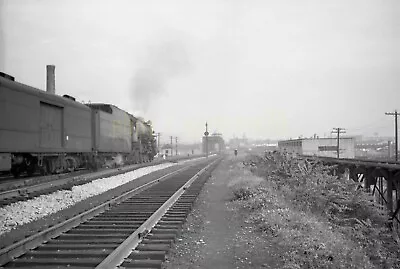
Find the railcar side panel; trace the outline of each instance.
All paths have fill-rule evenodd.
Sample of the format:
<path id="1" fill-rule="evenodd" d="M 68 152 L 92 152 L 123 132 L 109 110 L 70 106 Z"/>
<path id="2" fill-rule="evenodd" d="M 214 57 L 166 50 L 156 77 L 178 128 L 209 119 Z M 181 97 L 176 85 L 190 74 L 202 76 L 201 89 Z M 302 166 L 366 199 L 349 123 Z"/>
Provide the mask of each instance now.
<path id="1" fill-rule="evenodd" d="M 94 135 L 95 133 L 95 150 L 100 153 L 102 152 L 117 153 L 130 153 L 132 145 L 131 144 L 132 134 L 131 123 L 129 115 L 124 111 L 114 106 L 111 106 L 112 110 L 111 113 L 100 110 L 96 110 L 95 114 L 92 114 L 95 128 Z"/>
<path id="2" fill-rule="evenodd" d="M 38 130 L 39 108 L 35 96 L 29 95 L 23 92 L 12 90 L 0 83 L 0 152 L 19 152 L 27 150 L 31 151 L 38 147 Z"/>
<path id="3" fill-rule="evenodd" d="M 52 94 L 48 94 L 42 91 L 16 82 L 10 81 L 0 78 L 0 152 L 17 153 L 51 153 L 74 152 L 91 152 L 91 142 L 90 109 L 84 105 Z"/>
<path id="4" fill-rule="evenodd" d="M 99 139 L 100 135 L 99 122 L 99 111 L 96 109 L 92 109 L 91 114 L 91 128 L 92 140 L 91 138 L 92 144 L 92 150 L 94 151 L 98 151 L 99 149 Z"/>
<path id="5" fill-rule="evenodd" d="M 63 108 L 44 103 L 45 102 L 40 102 L 40 143 L 40 147 L 45 149 L 50 148 L 63 148 Z"/>
<path id="6" fill-rule="evenodd" d="M 64 135 L 63 139 L 64 147 L 67 151 L 84 152 L 91 152 L 92 148 L 91 120 L 91 109 L 85 106 L 78 108 L 70 106 L 66 106 L 64 109 Z"/>

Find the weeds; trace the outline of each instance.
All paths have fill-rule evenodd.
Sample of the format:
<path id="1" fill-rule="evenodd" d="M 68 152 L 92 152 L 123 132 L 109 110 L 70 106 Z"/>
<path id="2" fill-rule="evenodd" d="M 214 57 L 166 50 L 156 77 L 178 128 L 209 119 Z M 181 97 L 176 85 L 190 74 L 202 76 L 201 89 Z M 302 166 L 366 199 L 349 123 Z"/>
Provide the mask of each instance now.
<path id="1" fill-rule="evenodd" d="M 247 200 L 254 196 L 254 190 L 252 190 L 248 187 L 244 186 L 241 186 L 241 187 L 234 190 L 233 193 L 233 200 Z"/>
<path id="2" fill-rule="evenodd" d="M 288 251 L 284 255 L 287 268 L 400 268 L 399 251 L 387 226 L 387 215 L 379 207 L 374 207 L 369 196 L 357 188 L 356 183 L 330 174 L 330 168 L 317 163 L 311 163 L 276 153 L 264 157 L 252 156 L 244 162 L 245 166 L 250 167 L 254 174 L 265 179 L 255 186 L 237 185 L 234 191 L 234 199 L 239 201 L 245 209 L 251 212 L 251 221 L 257 225 L 259 230 L 275 238 L 276 242 L 286 247 Z"/>

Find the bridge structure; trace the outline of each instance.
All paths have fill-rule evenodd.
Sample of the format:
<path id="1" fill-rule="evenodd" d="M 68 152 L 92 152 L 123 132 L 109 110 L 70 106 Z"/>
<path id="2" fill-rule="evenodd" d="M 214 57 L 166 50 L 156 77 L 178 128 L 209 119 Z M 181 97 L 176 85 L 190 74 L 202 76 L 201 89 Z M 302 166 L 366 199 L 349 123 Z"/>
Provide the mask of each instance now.
<path id="1" fill-rule="evenodd" d="M 389 220 L 391 225 L 397 236 L 397 241 L 400 233 L 400 163 L 398 162 L 373 160 L 357 159 L 350 159 L 326 157 L 308 156 L 302 155 L 307 159 L 316 159 L 327 165 L 334 165 L 335 167 L 334 171 L 338 174 L 347 174 L 349 179 L 360 183 L 359 187 L 363 188 L 366 192 L 371 193 L 375 201 L 378 205 L 385 206 L 389 214 Z"/>

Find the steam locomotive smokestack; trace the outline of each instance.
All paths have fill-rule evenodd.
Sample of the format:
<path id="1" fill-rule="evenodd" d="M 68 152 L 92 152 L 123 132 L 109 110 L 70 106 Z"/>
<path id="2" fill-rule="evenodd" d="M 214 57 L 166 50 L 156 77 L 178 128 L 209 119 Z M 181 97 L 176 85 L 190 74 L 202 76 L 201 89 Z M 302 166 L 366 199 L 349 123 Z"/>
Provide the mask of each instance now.
<path id="1" fill-rule="evenodd" d="M 47 80 L 46 89 L 47 93 L 55 94 L 55 66 L 53 65 L 47 65 Z"/>

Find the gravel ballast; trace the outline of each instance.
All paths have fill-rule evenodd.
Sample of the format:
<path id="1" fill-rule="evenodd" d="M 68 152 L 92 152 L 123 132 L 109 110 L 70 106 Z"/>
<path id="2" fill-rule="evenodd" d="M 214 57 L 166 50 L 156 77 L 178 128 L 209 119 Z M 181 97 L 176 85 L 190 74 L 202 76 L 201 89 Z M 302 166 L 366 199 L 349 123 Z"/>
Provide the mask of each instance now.
<path id="1" fill-rule="evenodd" d="M 80 186 L 75 186 L 70 190 L 61 190 L 47 195 L 43 195 L 30 200 L 17 202 L 3 208 L 0 208 L 0 235 L 8 232 L 16 227 L 33 221 L 69 207 L 88 198 L 99 194 L 127 183 L 138 178 L 156 171 L 161 170 L 176 165 L 176 163 L 166 163 L 158 165 L 145 167 L 129 172 L 105 178 L 101 178 Z"/>

